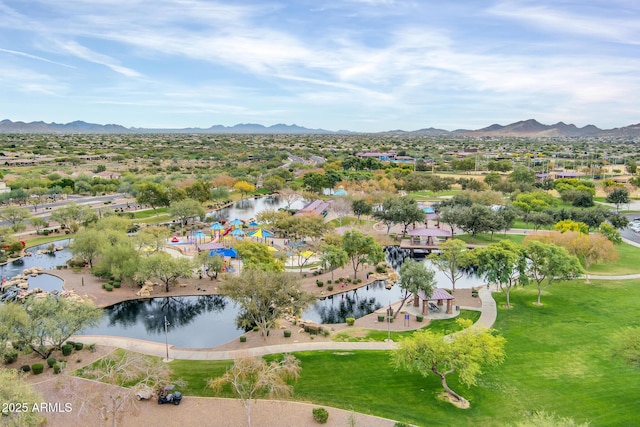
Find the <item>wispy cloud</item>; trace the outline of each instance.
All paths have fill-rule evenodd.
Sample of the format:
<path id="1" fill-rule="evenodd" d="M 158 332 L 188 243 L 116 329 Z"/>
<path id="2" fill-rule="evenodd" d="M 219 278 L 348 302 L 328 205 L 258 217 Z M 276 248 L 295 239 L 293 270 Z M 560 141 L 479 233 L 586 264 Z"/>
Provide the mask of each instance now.
<path id="1" fill-rule="evenodd" d="M 0 48 L 0 52 L 27 58 L 36 60 L 48 63 L 70 68 L 77 68 L 73 66 L 55 61 L 54 61 L 38 56 L 26 53 L 13 50 Z"/>

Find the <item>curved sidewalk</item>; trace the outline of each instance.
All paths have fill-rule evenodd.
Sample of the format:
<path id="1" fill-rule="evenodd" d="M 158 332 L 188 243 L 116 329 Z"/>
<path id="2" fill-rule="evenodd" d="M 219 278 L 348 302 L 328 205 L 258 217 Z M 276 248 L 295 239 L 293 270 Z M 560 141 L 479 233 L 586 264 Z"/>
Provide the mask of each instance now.
<path id="1" fill-rule="evenodd" d="M 305 351 L 335 350 L 339 351 L 360 350 L 392 350 L 397 348 L 397 342 L 340 342 L 328 341 L 323 342 L 295 343 L 263 346 L 237 350 L 195 349 L 178 348 L 171 345 L 168 346 L 169 359 L 192 360 L 231 360 L 243 356 L 261 356 L 278 353 L 287 353 Z M 76 335 L 71 340 L 87 344 L 91 343 L 120 348 L 143 354 L 167 358 L 167 344 L 137 339 L 109 336 Z M 482 306 L 479 310 L 481 315 L 476 324 L 489 328 L 494 324 L 497 316 L 496 303 L 487 287 L 483 287 L 479 292 L 479 297 L 482 302 Z M 466 307 L 462 309 L 478 310 L 477 308 Z"/>

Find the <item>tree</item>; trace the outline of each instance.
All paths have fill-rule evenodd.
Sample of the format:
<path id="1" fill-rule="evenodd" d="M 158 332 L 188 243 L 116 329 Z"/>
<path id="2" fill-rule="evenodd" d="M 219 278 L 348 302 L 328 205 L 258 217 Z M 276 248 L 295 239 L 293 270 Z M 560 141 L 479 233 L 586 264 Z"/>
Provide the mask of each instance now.
<path id="1" fill-rule="evenodd" d="M 177 217 L 180 221 L 182 233 L 184 235 L 184 228 L 188 223 L 189 219 L 196 218 L 205 218 L 206 212 L 198 200 L 188 198 L 173 203 L 169 206 L 168 211 L 170 215 Z"/>
<path id="2" fill-rule="evenodd" d="M 175 258 L 165 252 L 159 252 L 151 255 L 140 260 L 140 264 L 139 273 L 146 279 L 154 277 L 161 281 L 165 286 L 166 292 L 169 292 L 171 284 L 175 284 L 176 280 L 181 277 L 191 277 L 194 269 L 193 263 L 190 259 L 182 258 Z"/>
<path id="3" fill-rule="evenodd" d="M 511 308 L 510 301 L 510 291 L 519 283 L 526 284 L 528 280 L 526 274 L 526 259 L 521 247 L 510 241 L 506 240 L 490 245 L 485 248 L 479 249 L 476 255 L 479 268 L 478 273 L 485 276 L 490 283 L 496 283 L 501 291 L 506 295 L 506 302 L 505 307 Z"/>
<path id="4" fill-rule="evenodd" d="M 44 359 L 48 358 L 55 349 L 60 349 L 63 343 L 70 337 L 84 328 L 96 326 L 102 317 L 102 311 L 94 306 L 90 301 L 77 301 L 63 298 L 46 297 L 48 298 L 29 298 L 24 306 L 28 319 L 26 327 L 20 329 L 20 339 L 28 343 L 32 350 L 38 354 Z"/>
<path id="5" fill-rule="evenodd" d="M 331 210 L 335 213 L 338 218 L 340 227 L 342 225 L 342 219 L 350 214 L 352 210 L 351 202 L 343 197 L 335 198 L 331 204 Z"/>
<path id="6" fill-rule="evenodd" d="M 327 179 L 325 175 L 320 173 L 314 172 L 307 172 L 303 177 L 303 183 L 305 188 L 315 193 L 321 193 L 328 185 Z"/>
<path id="7" fill-rule="evenodd" d="M 617 230 L 625 228 L 629 225 L 629 220 L 625 215 L 618 213 L 616 214 L 610 215 L 608 219 L 612 226 Z"/>
<path id="8" fill-rule="evenodd" d="M 577 257 L 581 262 L 584 267 L 585 273 L 585 283 L 589 283 L 588 269 L 594 264 L 607 261 L 610 262 L 617 260 L 618 252 L 613 243 L 602 234 L 598 233 L 587 234 L 576 231 L 568 231 L 563 233 L 551 233 L 541 238 L 547 241 L 563 247 L 568 253 Z"/>
<path id="9" fill-rule="evenodd" d="M 0 219 L 9 222 L 13 231 L 17 232 L 25 229 L 25 221 L 31 217 L 30 209 L 10 205 L 0 210 Z"/>
<path id="10" fill-rule="evenodd" d="M 484 178 L 484 182 L 490 187 L 492 188 L 497 184 L 502 181 L 502 176 L 497 172 L 492 171 L 492 172 L 487 173 Z"/>
<path id="11" fill-rule="evenodd" d="M 40 234 L 40 230 L 45 227 L 47 223 L 45 219 L 41 217 L 35 216 L 28 219 L 31 224 L 35 229 L 37 234 Z"/>
<path id="12" fill-rule="evenodd" d="M 144 182 L 134 186 L 136 193 L 136 202 L 142 205 L 149 205 L 157 215 L 157 207 L 170 206 L 170 200 L 166 188 L 160 184 L 152 182 Z"/>
<path id="13" fill-rule="evenodd" d="M 186 195 L 191 199 L 195 200 L 201 203 L 205 202 L 210 199 L 211 193 L 211 185 L 208 183 L 201 180 L 196 180 L 192 185 L 188 186 L 185 190 Z M 179 199 L 178 202 L 183 199 Z"/>
<path id="14" fill-rule="evenodd" d="M 440 253 L 433 253 L 429 255 L 429 259 L 436 269 L 444 273 L 447 278 L 451 281 L 453 291 L 456 291 L 456 281 L 464 275 L 464 269 L 468 267 L 473 263 L 474 257 L 473 253 L 467 250 L 466 245 L 462 240 L 450 239 L 439 245 Z"/>
<path id="15" fill-rule="evenodd" d="M 345 250 L 338 246 L 330 244 L 326 244 L 321 247 L 322 254 L 320 259 L 323 265 L 323 268 L 329 268 L 331 271 L 331 280 L 334 281 L 334 269 L 344 267 L 349 260 L 349 258 Z"/>
<path id="16" fill-rule="evenodd" d="M 12 342 L 17 342 L 20 338 L 20 331 L 26 329 L 28 322 L 28 317 L 26 312 L 22 306 L 16 303 L 4 302 L 0 307 L 0 358 L 2 358 L 8 349 L 8 345 Z"/>
<path id="17" fill-rule="evenodd" d="M 137 247 L 140 249 L 151 247 L 155 253 L 164 248 L 167 242 L 167 238 L 171 235 L 171 231 L 169 228 L 162 226 L 148 226 L 138 231 L 136 235 Z"/>
<path id="18" fill-rule="evenodd" d="M 348 257 L 351 262 L 354 272 L 354 279 L 357 279 L 357 272 L 360 265 L 365 262 L 375 264 L 384 260 L 384 254 L 380 245 L 376 242 L 372 236 L 365 236 L 362 232 L 355 230 L 345 231 L 342 241 L 343 241 L 342 249 L 346 252 Z"/>
<path id="19" fill-rule="evenodd" d="M 262 186 L 266 189 L 271 193 L 274 193 L 282 189 L 286 185 L 286 181 L 282 177 L 276 176 L 271 176 L 264 179 Z"/>
<path id="20" fill-rule="evenodd" d="M 474 236 L 479 233 L 491 231 L 498 231 L 502 226 L 496 216 L 494 211 L 489 207 L 475 203 L 470 207 L 461 207 L 460 216 L 459 220 L 461 221 L 458 225 L 462 230 Z"/>
<path id="21" fill-rule="evenodd" d="M 619 206 L 622 204 L 626 204 L 630 203 L 630 197 L 629 190 L 623 187 L 615 187 L 606 197 L 606 202 L 615 204 L 617 212 L 619 212 Z"/>
<path id="22" fill-rule="evenodd" d="M 637 161 L 633 159 L 628 159 L 625 163 L 625 167 L 628 173 L 634 175 L 637 173 L 638 168 Z"/>
<path id="23" fill-rule="evenodd" d="M 219 288 L 219 292 L 235 301 L 240 307 L 240 312 L 236 320 L 240 327 L 249 328 L 257 325 L 266 341 L 269 329 L 274 326 L 276 321 L 286 314 L 298 315 L 316 299 L 312 295 L 301 290 L 297 277 L 284 272 L 264 271 L 254 268 L 245 268 L 239 276 L 226 276 L 223 283 Z"/>
<path id="24" fill-rule="evenodd" d="M 88 262 L 90 267 L 93 267 L 93 260 L 100 254 L 104 244 L 106 243 L 104 239 L 104 233 L 94 228 L 89 228 L 78 232 L 73 240 L 70 244 L 72 254 Z"/>
<path id="25" fill-rule="evenodd" d="M 602 235 L 606 237 L 610 242 L 614 244 L 618 244 L 622 243 L 622 238 L 620 234 L 617 230 L 613 225 L 606 222 L 600 223 L 599 231 Z"/>
<path id="26" fill-rule="evenodd" d="M 485 365 L 491 366 L 503 363 L 505 356 L 504 348 L 505 338 L 495 335 L 492 330 L 477 326 L 471 327 L 472 321 L 460 319 L 458 323 L 467 328 L 458 333 L 448 336 L 426 330 L 415 332 L 409 337 L 401 339 L 396 350 L 392 354 L 392 361 L 396 368 L 402 368 L 412 372 L 416 372 L 426 377 L 432 373 L 438 376 L 448 396 L 463 404 L 469 404 L 464 398 L 449 387 L 447 383 L 447 376 L 454 373 L 458 374 L 459 381 L 468 386 L 473 386 Z"/>
<path id="27" fill-rule="evenodd" d="M 527 167 L 523 166 L 516 166 L 513 170 L 509 176 L 509 181 L 519 184 L 533 184 L 535 181 L 535 171 Z"/>
<path id="28" fill-rule="evenodd" d="M 627 327 L 616 333 L 613 338 L 613 346 L 612 348 L 614 357 L 620 358 L 626 363 L 635 368 L 640 368 L 640 327 Z"/>
<path id="29" fill-rule="evenodd" d="M 415 222 L 424 222 L 425 214 L 423 210 L 419 208 L 416 201 L 409 197 L 389 197 L 384 200 L 382 204 L 381 209 L 374 212 L 373 217 L 383 222 L 387 227 L 387 235 L 392 225 L 399 224 L 403 224 L 403 234 L 406 234 L 408 226 Z"/>
<path id="30" fill-rule="evenodd" d="M 251 427 L 251 413 L 252 405 L 259 397 L 284 398 L 292 395 L 293 387 L 289 384 L 293 380 L 298 380 L 301 368 L 298 359 L 289 354 L 285 354 L 282 360 L 268 362 L 261 358 L 255 357 L 241 357 L 235 360 L 233 365 L 222 376 L 209 380 L 208 385 L 219 394 L 225 385 L 230 385 L 244 406 L 247 419 L 247 425 Z"/>
<path id="31" fill-rule="evenodd" d="M 90 384 L 86 384 L 82 387 L 78 387 L 69 379 L 61 384 L 61 392 L 68 399 L 72 401 L 79 400 L 80 404 L 74 405 L 74 409 L 78 408 L 78 416 L 83 415 L 84 410 L 90 407 L 100 412 L 104 420 L 111 419 L 113 427 L 117 426 L 117 423 L 129 409 L 133 409 L 136 399 L 135 392 L 143 388 L 154 390 L 169 383 L 172 371 L 169 364 L 159 358 L 122 350 L 116 350 L 81 370 L 81 376 L 98 382 L 119 386 L 111 388 L 109 392 L 105 393 L 104 388 L 95 388 Z M 179 379 L 171 381 L 183 387 L 186 383 Z"/>
<path id="32" fill-rule="evenodd" d="M 252 193 L 255 191 L 255 186 L 247 181 L 242 180 L 237 182 L 233 185 L 234 190 L 238 191 L 242 194 L 241 195 L 242 200 L 247 194 Z"/>
<path id="33" fill-rule="evenodd" d="M 352 210 L 357 218 L 360 224 L 360 219 L 362 215 L 370 215 L 373 210 L 372 206 L 364 199 L 353 199 L 351 205 Z"/>
<path id="34" fill-rule="evenodd" d="M 234 248 L 236 249 L 244 267 L 249 268 L 256 268 L 265 271 L 281 272 L 285 270 L 285 266 L 281 260 L 275 258 L 274 253 L 269 250 L 269 245 L 262 243 L 247 241 L 243 241 L 236 244 Z"/>
<path id="35" fill-rule="evenodd" d="M 45 424 L 46 420 L 39 411 L 33 410 L 34 406 L 39 406 L 43 399 L 19 373 L 17 369 L 0 369 L 0 401 L 13 404 L 18 406 L 19 410 L 7 411 L 5 409 L 0 413 L 2 417 L 2 424 L 6 426 L 25 427 L 39 426 Z"/>
<path id="36" fill-rule="evenodd" d="M 400 307 L 396 311 L 393 316 L 395 320 L 408 298 L 413 295 L 417 297 L 418 293 L 422 291 L 426 297 L 429 297 L 433 292 L 436 283 L 434 271 L 425 267 L 424 263 L 415 261 L 409 258 L 404 261 L 400 269 L 399 279 L 397 283 L 400 288 L 404 293 L 402 298 Z"/>
<path id="37" fill-rule="evenodd" d="M 292 190 L 283 188 L 278 191 L 278 196 L 285 202 L 287 210 L 290 210 L 292 204 L 302 199 L 302 197 L 299 193 Z"/>
<path id="38" fill-rule="evenodd" d="M 219 274 L 222 270 L 224 265 L 224 261 L 223 257 L 219 255 L 215 255 L 211 256 L 208 251 L 203 251 L 198 254 L 198 261 L 203 265 L 205 273 L 212 280 L 217 279 Z"/>
<path id="39" fill-rule="evenodd" d="M 128 280 L 133 278 L 136 274 L 138 270 L 140 262 L 140 255 L 135 246 L 135 241 L 127 236 L 125 232 L 107 231 L 102 233 L 106 243 L 102 245 L 99 257 L 92 271 L 95 275 L 103 277 L 111 277 L 122 280 Z"/>
<path id="40" fill-rule="evenodd" d="M 554 230 L 558 231 L 562 233 L 566 232 L 571 231 L 579 232 L 584 234 L 588 234 L 589 230 L 589 226 L 585 223 L 571 220 L 565 220 L 557 222 L 554 226 Z"/>
<path id="41" fill-rule="evenodd" d="M 52 220 L 57 222 L 61 225 L 68 227 L 72 233 L 76 233 L 79 229 L 81 225 L 86 225 L 91 222 L 94 222 L 94 218 L 95 214 L 89 206 L 81 206 L 74 202 L 70 202 L 52 212 L 51 217 Z"/>
<path id="42" fill-rule="evenodd" d="M 541 293 L 557 279 L 568 279 L 574 277 L 582 272 L 582 268 L 577 258 L 569 254 L 565 248 L 556 245 L 552 243 L 545 243 L 531 239 L 527 237 L 524 244 L 524 254 L 527 260 L 527 275 L 536 282 L 538 291 L 536 304 L 541 306 Z M 542 283 L 547 280 L 546 286 Z"/>
<path id="43" fill-rule="evenodd" d="M 211 190 L 211 196 L 212 200 L 217 201 L 224 201 L 229 199 L 230 197 L 230 193 L 228 188 L 224 186 L 220 186 L 222 187 L 218 187 Z"/>

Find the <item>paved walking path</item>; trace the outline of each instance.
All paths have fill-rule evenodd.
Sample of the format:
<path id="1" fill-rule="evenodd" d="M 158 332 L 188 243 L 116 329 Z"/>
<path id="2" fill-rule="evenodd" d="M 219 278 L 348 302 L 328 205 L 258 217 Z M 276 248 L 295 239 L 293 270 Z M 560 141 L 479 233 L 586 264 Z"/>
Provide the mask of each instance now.
<path id="1" fill-rule="evenodd" d="M 75 341 L 87 344 L 94 343 L 96 344 L 121 348 L 143 354 L 167 358 L 167 351 L 170 359 L 191 360 L 231 360 L 243 356 L 262 356 L 270 354 L 327 350 L 343 351 L 356 350 L 392 350 L 397 348 L 397 342 L 337 342 L 333 341 L 281 344 L 256 347 L 238 350 L 194 349 L 177 348 L 171 345 L 143 340 L 110 336 L 101 336 L 81 335 L 70 338 Z M 479 297 L 482 302 L 481 309 L 461 306 L 461 309 L 479 310 L 482 314 L 476 324 L 489 328 L 492 327 L 497 317 L 496 303 L 488 289 L 484 287 L 479 290 Z"/>

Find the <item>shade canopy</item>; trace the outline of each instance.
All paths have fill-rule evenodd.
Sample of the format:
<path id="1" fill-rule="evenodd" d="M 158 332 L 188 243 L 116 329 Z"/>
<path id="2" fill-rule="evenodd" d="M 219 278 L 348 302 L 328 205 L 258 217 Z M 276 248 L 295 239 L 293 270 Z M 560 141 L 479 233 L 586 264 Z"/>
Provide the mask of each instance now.
<path id="1" fill-rule="evenodd" d="M 254 219 L 254 221 L 251 221 L 248 225 L 251 227 L 257 227 L 259 226 L 258 221 L 257 223 Z"/>
<path id="2" fill-rule="evenodd" d="M 230 225 L 234 226 L 238 226 L 243 225 L 243 222 L 237 218 L 235 219 L 229 223 Z"/>
<path id="3" fill-rule="evenodd" d="M 267 230 L 260 228 L 249 234 L 250 237 L 264 238 L 273 237 L 274 235 L 275 234 Z"/>
<path id="4" fill-rule="evenodd" d="M 229 233 L 233 236 L 244 236 L 245 232 L 240 228 L 235 228 Z"/>
<path id="5" fill-rule="evenodd" d="M 223 249 L 215 249 L 210 251 L 209 255 L 212 256 L 219 255 L 219 256 L 235 258 L 237 257 L 237 252 L 236 250 L 232 248 L 226 248 L 228 249 L 221 248 Z"/>
<path id="6" fill-rule="evenodd" d="M 408 234 L 411 236 L 428 237 L 452 237 L 451 231 L 435 228 L 418 228 L 420 229 L 409 230 Z"/>
<path id="7" fill-rule="evenodd" d="M 208 250 L 219 249 L 224 248 L 224 245 L 220 243 L 216 242 L 208 242 L 210 243 L 206 243 L 199 246 L 199 249 L 204 250 Z"/>
<path id="8" fill-rule="evenodd" d="M 224 230 L 224 226 L 218 222 L 214 222 L 210 227 L 211 230 L 218 231 Z"/>
<path id="9" fill-rule="evenodd" d="M 309 258 L 315 254 L 314 252 L 310 251 L 304 251 L 299 254 L 305 258 Z"/>
<path id="10" fill-rule="evenodd" d="M 195 237 L 202 238 L 206 236 L 206 235 L 202 230 L 198 230 L 195 234 Z"/>

